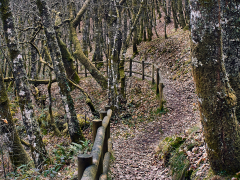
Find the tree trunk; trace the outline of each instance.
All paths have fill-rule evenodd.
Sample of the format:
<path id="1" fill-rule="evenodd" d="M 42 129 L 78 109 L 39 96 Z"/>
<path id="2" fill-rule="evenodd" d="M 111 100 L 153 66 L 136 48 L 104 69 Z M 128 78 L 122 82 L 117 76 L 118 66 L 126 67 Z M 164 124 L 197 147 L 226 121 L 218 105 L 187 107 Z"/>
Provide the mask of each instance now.
<path id="1" fill-rule="evenodd" d="M 102 61 L 102 57 L 101 52 L 102 51 L 100 39 L 100 22 L 101 20 L 99 16 L 98 9 L 101 7 L 98 7 L 98 4 L 99 0 L 95 0 L 92 2 L 96 5 L 93 6 L 94 16 L 94 26 L 95 24 L 94 31 L 95 46 L 95 50 L 93 56 L 92 61 L 98 62 Z"/>
<path id="2" fill-rule="evenodd" d="M 8 48 L 8 49 L 13 66 L 13 73 L 15 80 L 16 84 L 16 88 L 19 100 L 19 103 L 22 115 L 23 122 L 28 135 L 28 138 L 32 148 L 32 156 L 35 164 L 37 168 L 42 166 L 47 157 L 47 153 L 44 145 L 42 141 L 42 137 L 36 120 L 34 116 L 33 107 L 30 94 L 29 84 L 27 79 L 27 75 L 23 63 L 22 55 L 20 53 L 18 40 L 17 35 L 15 28 L 13 16 L 11 12 L 10 5 L 8 0 L 6 0 L 0 4 L 1 5 L 2 21 L 3 21 L 4 33 Z"/>
<path id="3" fill-rule="evenodd" d="M 238 7 L 239 5 L 240 4 L 235 1 L 225 0 L 226 1 L 221 1 L 222 18 L 221 28 L 222 26 L 222 33 L 223 53 L 225 58 L 224 61 L 227 74 L 228 74 L 229 82 L 231 86 L 235 92 L 237 97 L 237 103 L 236 114 L 238 122 L 240 122 L 240 73 L 239 75 L 240 67 L 240 63 L 239 65 L 240 57 L 240 41 L 236 38 L 240 36 L 239 31 L 240 26 L 238 18 L 240 17 L 240 12 Z"/>
<path id="4" fill-rule="evenodd" d="M 182 6 L 182 0 L 178 0 L 178 7 L 179 17 L 179 21 L 181 28 L 184 28 L 186 25 L 183 13 Z"/>
<path id="5" fill-rule="evenodd" d="M 133 56 L 137 55 L 138 53 L 137 45 L 138 43 L 138 37 L 137 28 L 135 28 L 133 32 L 133 42 L 132 40 L 133 48 Z M 132 19 L 134 20 L 137 14 L 137 6 L 136 8 L 137 4 L 137 0 L 132 0 L 132 8 L 133 6 L 132 15 Z"/>
<path id="6" fill-rule="evenodd" d="M 77 73 L 76 69 L 74 65 L 74 60 L 72 56 L 69 51 L 68 52 L 67 46 L 61 39 L 59 34 L 57 32 L 57 37 L 58 45 L 59 45 L 62 57 L 62 62 L 63 60 L 64 67 L 66 71 L 67 77 L 75 83 L 78 84 L 80 81 L 80 79 Z M 75 89 L 74 88 L 74 86 L 70 86 L 71 90 Z"/>
<path id="7" fill-rule="evenodd" d="M 175 0 L 172 0 L 172 7 L 171 5 L 172 9 L 172 15 L 173 13 L 174 26 L 176 32 L 178 28 L 177 17 L 177 13 L 175 12 L 177 12 L 176 8 L 176 4 Z"/>
<path id="8" fill-rule="evenodd" d="M 219 0 L 209 0 L 207 4 L 201 0 L 190 0 L 191 8 L 191 20 L 192 52 L 193 73 L 196 84 L 196 91 L 197 91 L 201 120 L 203 127 L 203 131 L 205 138 L 209 160 L 212 168 L 215 173 L 225 172 L 232 173 L 239 171 L 240 167 L 240 155 L 239 151 L 240 147 L 240 129 L 236 117 L 235 112 L 237 100 L 236 99 L 235 93 L 230 86 L 226 73 L 223 61 L 225 60 L 224 51 L 225 43 L 223 39 L 228 38 L 225 34 L 221 34 L 220 20 L 222 16 L 219 8 L 225 8 L 224 6 L 220 7 Z"/>
<path id="9" fill-rule="evenodd" d="M 9 102 L 5 86 L 4 85 L 3 75 L 1 71 L 1 66 L 0 69 L 0 119 L 1 117 L 0 125 L 0 129 L 1 135 L 4 134 L 4 137 L 5 143 L 8 147 L 9 154 L 12 164 L 16 167 L 18 167 L 22 165 L 30 163 L 31 160 L 22 145 L 18 134 L 16 130 L 10 109 Z M 33 166 L 32 162 L 30 165 Z"/>
<path id="10" fill-rule="evenodd" d="M 60 87 L 60 91 L 62 100 L 64 107 L 68 124 L 69 129 L 68 127 L 70 137 L 72 141 L 73 142 L 77 143 L 81 143 L 81 140 L 84 140 L 84 137 L 80 128 L 79 122 L 78 122 L 74 106 L 74 103 L 70 93 L 70 89 L 63 64 L 62 61 L 62 57 L 59 46 L 58 45 L 56 36 L 54 28 L 54 23 L 51 18 L 49 9 L 45 0 L 37 0 L 38 9 L 39 9 L 42 19 L 44 19 L 43 23 L 45 32 L 47 39 L 48 46 L 50 50 L 51 57 L 54 68 L 54 71 L 56 75 L 56 78 L 58 82 L 58 86 Z"/>
<path id="11" fill-rule="evenodd" d="M 69 23 L 70 35 L 75 48 L 75 53 L 74 51 L 73 56 L 81 62 L 93 77 L 103 89 L 107 89 L 107 81 L 106 79 L 101 73 L 89 60 L 85 55 L 82 50 L 81 45 L 78 39 L 76 31 L 76 28 L 79 23 L 80 19 L 85 11 L 86 11 L 88 4 L 90 1 L 91 0 L 86 0 L 86 2 L 78 13 L 75 19 L 73 20 Z M 72 18 L 73 16 L 69 17 Z M 70 12 L 71 15 L 72 12 Z M 73 10 L 69 10 L 71 11 Z"/>

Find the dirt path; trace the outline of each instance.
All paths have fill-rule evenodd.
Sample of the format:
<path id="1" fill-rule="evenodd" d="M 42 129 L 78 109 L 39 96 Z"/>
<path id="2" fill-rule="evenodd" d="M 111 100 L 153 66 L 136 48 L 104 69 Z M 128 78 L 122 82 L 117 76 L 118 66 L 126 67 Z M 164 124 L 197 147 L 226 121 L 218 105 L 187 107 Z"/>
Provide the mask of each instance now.
<path id="1" fill-rule="evenodd" d="M 185 130 L 199 123 L 199 112 L 195 106 L 197 103 L 197 98 L 195 94 L 195 90 L 193 81 L 190 71 L 186 73 L 182 73 L 177 80 L 173 80 L 173 76 L 177 74 L 177 72 L 172 72 L 170 68 L 167 68 L 169 61 L 168 59 L 179 58 L 175 56 L 173 57 L 166 56 L 165 58 L 154 60 L 150 57 L 147 62 L 154 62 L 160 65 L 164 84 L 164 94 L 166 101 L 166 107 L 170 111 L 161 116 L 155 116 L 152 121 L 138 126 L 138 128 L 130 128 L 123 124 L 120 124 L 113 129 L 113 150 L 115 159 L 111 167 L 111 173 L 112 179 L 159 179 L 163 180 L 171 179 L 168 173 L 169 169 L 162 166 L 162 163 L 156 155 L 156 148 L 158 145 L 160 140 L 167 136 L 178 134 L 183 134 Z M 183 67 L 188 58 L 189 50 L 178 57 L 183 60 L 177 63 L 182 63 Z M 177 36 L 170 37 L 175 40 L 180 37 L 177 34 Z M 179 47 L 178 54 L 182 51 L 184 47 Z M 133 69 L 140 70 L 140 67 L 135 66 Z M 149 86 L 147 91 L 151 90 Z M 128 136 L 125 134 L 130 134 L 134 134 Z M 183 32 L 182 36 L 184 36 Z"/>

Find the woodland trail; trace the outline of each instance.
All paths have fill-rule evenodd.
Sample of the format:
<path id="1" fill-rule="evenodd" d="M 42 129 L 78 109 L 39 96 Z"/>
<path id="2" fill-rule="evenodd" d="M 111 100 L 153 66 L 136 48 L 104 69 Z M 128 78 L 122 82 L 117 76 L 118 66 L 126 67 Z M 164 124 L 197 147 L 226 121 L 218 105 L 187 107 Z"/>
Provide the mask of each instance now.
<path id="1" fill-rule="evenodd" d="M 172 77 L 177 73 L 170 70 L 168 66 L 169 61 L 168 59 L 172 57 L 166 57 L 162 58 L 158 58 L 154 63 L 160 65 L 164 86 L 164 95 L 166 102 L 165 106 L 170 111 L 160 117 L 156 115 L 152 121 L 143 124 L 136 128 L 132 128 L 132 130 L 120 123 L 119 125 L 112 130 L 113 134 L 113 147 L 114 161 L 111 166 L 111 175 L 112 179 L 157 179 L 166 180 L 171 179 L 168 168 L 162 166 L 162 161 L 156 156 L 156 149 L 160 140 L 167 136 L 179 134 L 183 134 L 185 130 L 199 123 L 199 112 L 195 106 L 197 103 L 197 98 L 195 94 L 195 89 L 192 77 L 190 71 L 187 73 L 182 75 L 176 81 Z M 183 66 L 188 59 L 189 51 L 185 53 L 181 54 L 179 58 L 182 59 Z M 128 132 L 131 131 L 133 135 L 131 136 L 126 136 L 126 132 Z M 176 36 L 170 37 L 175 40 L 179 38 L 179 34 Z M 151 91 L 150 87 L 146 87 L 146 91 Z M 178 52 L 181 52 L 184 47 L 180 47 Z M 153 62 L 153 58 L 149 58 L 148 61 Z M 183 32 L 181 36 L 185 36 Z M 186 68 L 190 69 L 190 65 Z M 133 67 L 135 68 L 141 70 L 137 67 Z M 140 86 L 144 88 L 144 85 Z M 187 41 L 186 37 L 185 41 Z"/>

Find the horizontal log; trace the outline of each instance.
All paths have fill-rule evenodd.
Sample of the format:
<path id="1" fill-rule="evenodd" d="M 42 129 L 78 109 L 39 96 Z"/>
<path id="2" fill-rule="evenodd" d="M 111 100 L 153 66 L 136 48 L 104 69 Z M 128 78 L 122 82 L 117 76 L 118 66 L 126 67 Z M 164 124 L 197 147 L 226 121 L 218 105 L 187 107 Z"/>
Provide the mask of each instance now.
<path id="1" fill-rule="evenodd" d="M 97 171 L 97 167 L 94 163 L 94 165 L 92 165 L 86 168 L 81 179 L 82 180 L 94 180 L 96 177 Z"/>
<path id="2" fill-rule="evenodd" d="M 108 140 L 108 152 L 112 152 L 112 139 L 110 137 Z"/>
<path id="3" fill-rule="evenodd" d="M 112 110 L 110 108 L 107 112 L 107 116 L 111 117 L 112 113 Z"/>
<path id="4" fill-rule="evenodd" d="M 104 73 L 108 71 L 100 71 L 101 73 L 104 72 Z M 87 74 L 85 73 L 77 73 L 81 75 L 82 74 Z M 91 73 L 86 73 L 89 74 Z"/>
<path id="5" fill-rule="evenodd" d="M 132 62 L 135 62 L 141 64 L 143 62 L 135 61 L 137 60 L 132 60 Z M 152 65 L 152 63 L 143 63 L 146 65 Z M 125 60 L 125 62 L 130 62 L 130 60 Z"/>
<path id="6" fill-rule="evenodd" d="M 131 72 L 137 74 L 142 75 L 142 73 L 134 71 Z M 151 77 L 153 76 L 147 75 L 144 76 L 152 78 Z M 128 71 L 124 71 L 128 73 L 130 72 Z"/>
<path id="7" fill-rule="evenodd" d="M 49 82 L 49 80 L 47 79 L 43 80 L 29 79 L 28 78 L 28 82 L 32 84 L 48 84 Z M 14 78 L 12 77 L 7 77 L 9 78 L 4 78 L 4 82 L 9 82 L 14 81 Z M 52 79 L 52 83 L 57 82 L 55 78 L 53 81 Z"/>
<path id="8" fill-rule="evenodd" d="M 105 129 L 106 129 L 108 125 L 112 114 L 112 110 L 110 108 L 107 112 L 107 116 L 104 117 L 102 123 L 102 127 L 103 125 Z"/>
<path id="9" fill-rule="evenodd" d="M 103 161 L 103 174 L 107 174 L 109 169 L 110 159 L 111 154 L 112 153 L 108 152 L 106 153 L 105 153 Z"/>
<path id="10" fill-rule="evenodd" d="M 94 164 L 98 167 L 100 161 L 102 149 L 103 149 L 103 144 L 105 136 L 105 128 L 102 126 L 98 128 L 97 135 L 96 135 L 94 144 L 92 150 L 93 160 L 93 164 Z"/>
<path id="11" fill-rule="evenodd" d="M 99 179 L 100 180 L 107 180 L 107 174 L 102 174 Z"/>

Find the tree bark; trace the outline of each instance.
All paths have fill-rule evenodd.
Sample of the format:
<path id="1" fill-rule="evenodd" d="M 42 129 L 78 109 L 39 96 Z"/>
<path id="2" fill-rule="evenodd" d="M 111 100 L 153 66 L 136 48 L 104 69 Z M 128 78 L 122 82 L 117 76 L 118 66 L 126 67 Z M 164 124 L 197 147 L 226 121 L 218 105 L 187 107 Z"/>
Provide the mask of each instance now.
<path id="1" fill-rule="evenodd" d="M 22 145 L 18 134 L 12 117 L 7 94 L 5 86 L 4 87 L 3 75 L 1 71 L 1 66 L 0 69 L 0 119 L 1 117 L 0 126 L 0 130 L 1 134 L 5 134 L 4 135 L 5 144 L 8 146 L 8 150 L 9 154 L 12 164 L 16 167 L 18 167 L 22 165 L 30 163 L 31 159 L 30 158 L 25 150 Z M 29 165 L 33 166 L 33 163 Z"/>
<path id="2" fill-rule="evenodd" d="M 240 170 L 240 155 L 239 151 L 240 147 L 240 128 L 237 121 L 235 113 L 237 99 L 233 90 L 230 86 L 224 65 L 224 58 L 225 60 L 224 51 L 225 43 L 222 39 L 227 38 L 225 34 L 221 34 L 221 26 L 220 28 L 222 14 L 220 8 L 226 8 L 220 5 L 220 0 L 209 0 L 207 4 L 206 2 L 201 0 L 190 0 L 191 7 L 191 20 L 192 52 L 193 73 L 196 84 L 196 91 L 197 91 L 201 120 L 207 148 L 208 157 L 212 168 L 215 173 L 219 173 L 224 171 L 228 173 L 234 173 Z"/>
<path id="3" fill-rule="evenodd" d="M 44 145 L 42 141 L 42 137 L 36 120 L 34 116 L 33 107 L 30 94 L 29 84 L 27 79 L 27 75 L 24 67 L 23 66 L 23 61 L 22 56 L 20 53 L 18 40 L 17 35 L 15 28 L 13 16 L 11 12 L 9 1 L 5 0 L 6 1 L 1 2 L 0 7 L 4 29 L 4 33 L 9 53 L 13 66 L 13 73 L 15 80 L 17 93 L 18 95 L 20 108 L 21 110 L 23 122 L 28 135 L 28 138 L 31 145 L 36 150 L 32 150 L 32 156 L 35 164 L 37 168 L 42 166 L 45 160 L 48 156 Z"/>
<path id="4" fill-rule="evenodd" d="M 69 23 L 70 35 L 75 48 L 75 51 L 73 55 L 74 55 L 75 59 L 78 59 L 85 67 L 93 77 L 103 89 L 107 89 L 107 80 L 89 60 L 85 55 L 82 50 L 80 43 L 77 36 L 76 29 L 76 28 L 80 21 L 80 19 L 86 10 L 88 5 L 90 2 L 90 0 L 86 0 L 86 2 L 78 13 L 75 19 L 74 19 Z M 72 14 L 71 16 L 70 18 L 73 18 Z M 69 13 L 71 14 L 73 13 L 72 12 Z M 71 11 L 73 10 L 69 10 Z"/>
<path id="5" fill-rule="evenodd" d="M 179 21 L 181 28 L 184 28 L 186 25 L 183 13 L 182 6 L 182 0 L 178 0 L 178 9 L 179 17 Z"/>
<path id="6" fill-rule="evenodd" d="M 240 57 L 240 43 L 239 39 L 236 38 L 239 37 L 240 25 L 238 19 L 240 16 L 240 12 L 238 7 L 239 5 L 240 4 L 235 1 L 225 0 L 226 1 L 221 0 L 221 9 L 222 15 L 221 19 L 222 35 L 223 53 L 224 57 L 224 61 L 227 74 L 228 74 L 229 82 L 234 91 L 235 91 L 237 98 L 236 117 L 237 115 L 238 122 L 240 122 L 240 73 L 239 75 L 240 69 L 240 63 L 239 65 Z"/>
<path id="7" fill-rule="evenodd" d="M 176 4 L 175 0 L 172 0 L 172 7 L 171 5 L 172 9 L 172 15 L 173 13 L 174 26 L 176 32 L 178 28 L 177 17 L 177 13 L 175 12 L 177 12 L 176 8 Z"/>
<path id="8" fill-rule="evenodd" d="M 58 85 L 60 88 L 61 97 L 64 107 L 65 110 L 69 133 L 72 142 L 79 143 L 83 140 L 84 140 L 84 137 L 80 128 L 79 122 L 78 122 L 74 106 L 74 103 L 70 93 L 70 89 L 67 78 L 66 77 L 66 73 L 63 65 L 61 52 L 57 42 L 56 34 L 54 28 L 54 23 L 51 18 L 49 9 L 45 0 L 37 0 L 37 5 L 40 12 L 41 18 L 42 16 L 44 28 L 47 39 L 47 43 L 50 50 L 51 57 L 54 68 L 54 73 L 55 71 L 57 82 L 58 80 Z"/>

